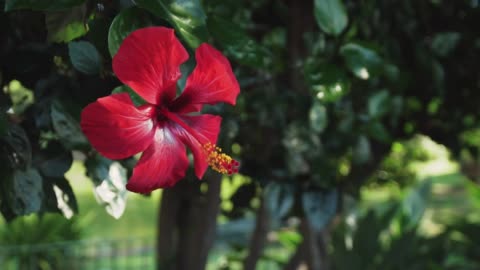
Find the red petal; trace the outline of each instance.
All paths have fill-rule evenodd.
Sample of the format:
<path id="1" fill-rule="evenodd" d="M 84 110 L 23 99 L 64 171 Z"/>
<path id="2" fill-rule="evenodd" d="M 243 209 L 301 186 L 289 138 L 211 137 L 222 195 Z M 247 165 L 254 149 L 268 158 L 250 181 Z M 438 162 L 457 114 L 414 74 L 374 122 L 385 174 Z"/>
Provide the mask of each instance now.
<path id="1" fill-rule="evenodd" d="M 237 97 L 240 91 L 239 85 L 228 61 L 223 54 L 204 42 L 196 51 L 196 59 L 197 65 L 187 80 L 185 89 L 181 95 L 175 100 L 171 109 L 178 112 L 187 112 L 200 111 L 202 104 L 214 104 L 219 102 L 223 102 L 235 105 Z"/>
<path id="2" fill-rule="evenodd" d="M 193 135 L 179 125 L 175 125 L 172 129 L 172 132 L 182 140 L 182 142 L 186 144 L 192 152 L 194 156 L 195 175 L 201 180 L 208 166 L 207 157 L 202 145 L 208 142 L 216 145 L 217 138 L 220 131 L 220 127 L 222 118 L 218 116 L 205 114 L 198 116 L 178 116 L 186 123 L 198 134 L 197 137 L 201 136 L 204 141 L 200 141 Z"/>
<path id="3" fill-rule="evenodd" d="M 186 153 L 185 147 L 172 132 L 169 126 L 161 128 L 158 128 L 155 134 L 154 142 L 145 150 L 134 169 L 133 174 L 127 184 L 127 189 L 134 192 L 143 193 L 147 193 L 159 188 L 171 187 L 184 177 L 189 163 Z"/>
<path id="4" fill-rule="evenodd" d="M 162 27 L 147 27 L 133 32 L 125 38 L 113 60 L 113 69 L 118 78 L 125 84 L 129 86 L 149 103 L 154 104 L 159 104 L 173 100 L 176 94 L 176 81 L 181 77 L 180 65 L 188 59 L 188 54 L 177 38 L 175 37 L 173 29 Z"/>
<path id="5" fill-rule="evenodd" d="M 152 119 L 152 106 L 147 106 L 142 109 L 136 108 L 127 93 L 121 93 L 101 98 L 84 108 L 81 115 L 81 128 L 95 149 L 108 158 L 113 159 L 122 159 L 133 155 L 146 149 L 151 144 L 154 133 L 154 123 Z"/>

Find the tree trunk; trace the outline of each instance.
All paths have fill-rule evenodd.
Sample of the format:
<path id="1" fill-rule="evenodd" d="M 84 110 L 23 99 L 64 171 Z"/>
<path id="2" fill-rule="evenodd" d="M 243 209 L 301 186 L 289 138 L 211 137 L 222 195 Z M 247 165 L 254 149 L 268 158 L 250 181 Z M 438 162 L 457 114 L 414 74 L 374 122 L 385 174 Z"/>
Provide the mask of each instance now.
<path id="1" fill-rule="evenodd" d="M 309 1 L 287 0 L 287 4 L 289 9 L 289 21 L 287 38 L 289 71 L 289 84 L 292 90 L 300 94 L 308 93 L 308 89 L 305 86 L 301 67 L 308 53 L 304 41 L 304 34 L 313 30 L 315 26 L 315 20 L 313 16 L 313 1 Z M 303 242 L 299 245 L 298 249 L 284 268 L 289 270 L 298 269 L 305 264 L 309 270 L 327 270 L 327 263 L 326 265 L 327 258 L 325 244 L 322 237 L 312 229 L 307 220 L 303 218 L 300 225 L 300 231 L 303 237 Z"/>
<path id="2" fill-rule="evenodd" d="M 328 237 L 328 230 L 327 228 L 323 231 L 319 233 L 314 231 L 306 218 L 302 218 L 299 230 L 302 235 L 303 239 L 302 243 L 298 246 L 296 251 L 283 269 L 286 270 L 293 270 L 304 269 L 305 266 L 309 270 L 326 270 L 330 269 L 328 261 L 328 256 L 326 246 L 326 241 Z"/>
<path id="3" fill-rule="evenodd" d="M 204 177 L 209 189 L 204 194 L 200 190 L 200 182 L 194 184 L 190 181 L 183 181 L 179 183 L 173 188 L 165 190 L 162 196 L 159 219 L 157 246 L 157 262 L 158 270 L 166 270 L 170 269 L 183 270 L 201 270 L 205 269 L 208 257 L 208 253 L 214 242 L 216 226 L 216 221 L 219 210 L 221 181 L 221 175 L 215 173 L 209 172 Z"/>
<path id="4" fill-rule="evenodd" d="M 263 200 L 262 200 L 261 204 L 258 210 L 256 218 L 256 223 L 254 231 L 251 238 L 249 247 L 248 252 L 249 252 L 244 262 L 244 270 L 256 270 L 256 265 L 262 254 L 265 244 L 267 237 L 268 231 L 270 224 L 269 215 Z"/>
<path id="5" fill-rule="evenodd" d="M 162 196 L 157 229 L 157 270 L 170 269 L 174 269 L 174 260 L 176 255 L 177 237 L 177 222 L 181 199 L 179 195 L 182 190 L 180 182 L 178 185 L 170 189 L 163 190 Z"/>
<path id="6" fill-rule="evenodd" d="M 289 71 L 289 84 L 292 90 L 298 93 L 303 94 L 308 93 L 304 83 L 303 75 L 301 71 L 304 59 L 307 54 L 306 48 L 304 42 L 304 35 L 305 33 L 313 30 L 315 23 L 312 10 L 313 10 L 313 1 L 308 1 L 288 0 L 287 2 L 289 9 L 289 21 L 287 39 Z"/>

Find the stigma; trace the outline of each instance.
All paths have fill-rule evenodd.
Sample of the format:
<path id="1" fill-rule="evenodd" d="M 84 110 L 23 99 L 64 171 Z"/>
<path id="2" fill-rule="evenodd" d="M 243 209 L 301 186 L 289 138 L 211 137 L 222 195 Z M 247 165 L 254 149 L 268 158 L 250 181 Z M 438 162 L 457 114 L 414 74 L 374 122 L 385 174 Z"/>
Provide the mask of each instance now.
<path id="1" fill-rule="evenodd" d="M 214 170 L 220 173 L 230 175 L 238 172 L 239 162 L 235 160 L 228 155 L 222 152 L 222 149 L 214 144 L 209 142 L 202 145 L 203 149 L 207 156 L 207 161 L 210 167 Z"/>

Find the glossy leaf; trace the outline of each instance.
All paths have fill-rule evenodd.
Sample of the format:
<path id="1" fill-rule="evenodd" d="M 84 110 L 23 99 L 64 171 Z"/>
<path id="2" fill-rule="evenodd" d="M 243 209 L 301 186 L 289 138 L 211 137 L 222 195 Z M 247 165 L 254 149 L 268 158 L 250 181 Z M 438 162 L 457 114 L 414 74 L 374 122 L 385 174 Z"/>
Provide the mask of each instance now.
<path id="1" fill-rule="evenodd" d="M 336 213 L 338 196 L 337 190 L 333 189 L 331 190 L 313 190 L 307 191 L 302 194 L 302 204 L 304 212 L 308 220 L 314 229 L 319 232 L 329 223 Z"/>
<path id="2" fill-rule="evenodd" d="M 117 219 L 121 217 L 126 207 L 127 193 L 126 187 L 127 177 L 127 171 L 119 162 L 113 161 L 97 155 L 95 158 L 87 160 L 86 165 L 88 171 L 88 175 L 93 181 L 95 186 L 94 193 L 97 201 L 100 205 L 104 206 L 108 214 Z"/>
<path id="3" fill-rule="evenodd" d="M 8 121 L 6 112 L 0 111 L 0 137 L 4 136 L 6 134 L 8 126 Z"/>
<path id="4" fill-rule="evenodd" d="M 10 106 L 10 101 L 7 96 L 3 91 L 0 91 L 0 138 L 4 135 L 5 135 L 9 124 L 8 121 L 7 111 Z M 2 82 L 2 74 L 0 71 L 0 85 Z"/>
<path id="5" fill-rule="evenodd" d="M 224 50 L 226 55 L 233 58 L 238 62 L 248 66 L 267 68 L 271 62 L 271 53 L 251 38 L 237 25 L 228 20 L 226 20 L 216 16 L 212 16 L 207 19 L 208 28 L 211 34 L 220 44 Z"/>
<path id="6" fill-rule="evenodd" d="M 344 6 L 342 0 L 314 0 L 314 13 L 317 23 L 324 32 L 337 36 L 343 32 L 346 27 L 348 23 L 348 19 L 346 11 Z"/>
<path id="7" fill-rule="evenodd" d="M 7 203 L 16 215 L 27 215 L 31 213 L 38 212 L 41 208 L 42 202 L 44 195 L 42 185 L 43 180 L 37 170 L 30 168 L 26 170 L 15 170 L 12 181 L 6 185 L 8 191 L 7 194 Z"/>
<path id="8" fill-rule="evenodd" d="M 73 40 L 86 34 L 88 30 L 84 22 L 87 16 L 86 11 L 86 5 L 81 5 L 68 10 L 62 11 L 58 11 L 46 12 L 45 16 L 45 20 L 47 31 L 47 40 L 53 42 L 69 42 Z"/>
<path id="9" fill-rule="evenodd" d="M 354 163 L 359 164 L 363 164 L 368 162 L 371 158 L 372 153 L 371 152 L 371 146 L 369 141 L 367 137 L 363 135 L 361 135 L 357 140 L 356 144 L 354 146 L 352 156 L 353 154 L 352 159 Z"/>
<path id="10" fill-rule="evenodd" d="M 356 229 L 354 233 L 352 238 L 353 245 L 360 258 L 370 258 L 374 256 L 380 252 L 381 245 L 380 247 L 379 237 L 382 231 L 388 228 L 379 222 L 381 218 L 377 217 L 374 210 L 369 210 L 366 215 L 356 220 Z M 363 268 L 367 268 L 363 259 L 362 261 Z"/>
<path id="11" fill-rule="evenodd" d="M 317 99 L 323 103 L 334 102 L 345 96 L 349 92 L 350 84 L 345 70 L 337 66 L 329 64 L 319 63 L 318 60 L 312 57 L 307 63 L 305 67 L 305 73 L 306 79 Z"/>
<path id="12" fill-rule="evenodd" d="M 440 56 L 444 57 L 449 55 L 456 47 L 461 37 L 460 33 L 456 32 L 442 32 L 444 33 L 439 33 L 434 36 L 431 44 L 432 50 Z"/>
<path id="13" fill-rule="evenodd" d="M 359 78 L 366 80 L 380 72 L 382 68 L 383 62 L 380 56 L 372 49 L 368 48 L 356 43 L 349 43 L 342 46 L 340 50 L 340 53 L 344 59 L 347 67 L 349 68 L 351 72 Z"/>
<path id="14" fill-rule="evenodd" d="M 390 107 L 390 98 L 389 94 L 387 90 L 382 90 L 377 92 L 368 99 L 368 111 L 369 115 L 373 118 L 379 118 L 383 116 L 389 111 Z"/>
<path id="15" fill-rule="evenodd" d="M 87 74 L 92 75 L 100 73 L 102 66 L 102 62 L 101 57 L 96 48 L 90 43 L 86 41 L 77 41 L 75 42 L 70 42 L 68 45 L 70 60 L 75 69 L 83 73 Z"/>
<path id="16" fill-rule="evenodd" d="M 64 178 L 58 178 L 55 182 L 54 189 L 56 196 L 57 202 L 57 206 L 62 213 L 66 218 L 71 218 L 74 214 L 78 213 L 78 204 L 72 188 L 69 182 Z"/>
<path id="17" fill-rule="evenodd" d="M 148 15 L 142 10 L 136 7 L 132 7 L 123 10 L 115 17 L 111 24 L 108 34 L 108 48 L 111 56 L 113 57 L 116 53 L 122 42 L 125 37 L 134 30 L 152 25 L 152 23 Z"/>
<path id="18" fill-rule="evenodd" d="M 45 196 L 42 207 L 42 211 L 52 212 L 56 212 L 61 213 L 64 217 L 69 218 L 73 217 L 74 214 L 78 213 L 78 204 L 72 188 L 67 180 L 62 176 L 58 178 L 47 177 L 43 176 L 43 189 Z"/>
<path id="19" fill-rule="evenodd" d="M 5 5 L 5 11 L 8 11 L 21 9 L 44 10 L 61 10 L 71 8 L 81 4 L 86 0 L 6 0 Z"/>
<path id="20" fill-rule="evenodd" d="M 54 101 L 51 106 L 51 115 L 53 127 L 57 134 L 61 142 L 66 148 L 71 150 L 73 149 L 86 148 L 89 144 L 86 138 L 81 131 L 78 121 L 76 120 L 70 115 L 68 113 L 63 106 L 59 101 Z"/>
<path id="21" fill-rule="evenodd" d="M 69 170 L 73 162 L 72 152 L 66 150 L 59 142 L 51 141 L 48 146 L 35 156 L 34 164 L 39 170 L 43 176 L 54 178 L 63 178 L 65 173 Z"/>
<path id="22" fill-rule="evenodd" d="M 219 243 L 230 246 L 246 246 L 248 242 L 249 237 L 255 226 L 255 220 L 252 218 L 243 218 L 239 219 L 235 219 L 225 223 L 219 225 L 216 231 L 216 238 Z"/>
<path id="23" fill-rule="evenodd" d="M 289 185 L 275 182 L 270 182 L 265 189 L 264 199 L 266 208 L 273 219 L 277 221 L 287 215 L 294 203 L 294 193 L 295 191 L 293 187 Z"/>
<path id="24" fill-rule="evenodd" d="M 324 131 L 324 130 L 327 126 L 328 122 L 328 118 L 327 111 L 324 105 L 323 105 L 318 102 L 314 102 L 314 103 L 311 108 L 309 114 L 310 126 L 312 130 L 318 133 L 320 133 Z"/>
<path id="25" fill-rule="evenodd" d="M 137 5 L 151 12 L 157 16 L 170 22 L 174 27 L 176 31 L 187 43 L 192 48 L 197 48 L 201 43 L 206 42 L 208 35 L 206 27 L 206 16 L 201 5 L 200 0 L 184 0 L 180 1 L 170 0 L 135 0 Z"/>
<path id="26" fill-rule="evenodd" d="M 432 186 L 432 182 L 429 180 L 425 180 L 417 187 L 410 191 L 410 192 L 403 201 L 402 207 L 404 213 L 408 216 L 409 220 L 409 226 L 417 226 L 422 218 L 427 206 L 431 191 Z"/>
<path id="27" fill-rule="evenodd" d="M 26 169 L 30 166 L 32 158 L 32 151 L 31 144 L 24 129 L 21 126 L 14 124 L 9 125 L 5 135 L 2 137 L 0 137 L 0 152 L 4 153 L 6 160 L 8 160 L 8 164 L 2 164 L 2 166 L 9 167 L 13 169 L 15 168 L 22 169 Z"/>
<path id="28" fill-rule="evenodd" d="M 391 136 L 388 131 L 382 123 L 377 121 L 374 121 L 369 124 L 367 128 L 368 134 L 371 137 L 377 140 L 382 142 L 387 143 L 391 140 Z"/>

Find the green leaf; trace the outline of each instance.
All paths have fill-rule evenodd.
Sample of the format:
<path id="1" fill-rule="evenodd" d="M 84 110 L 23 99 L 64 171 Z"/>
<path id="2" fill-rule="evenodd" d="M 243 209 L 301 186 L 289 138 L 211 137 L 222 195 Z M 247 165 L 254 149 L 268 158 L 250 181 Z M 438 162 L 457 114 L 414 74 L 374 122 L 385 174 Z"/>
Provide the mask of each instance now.
<path id="1" fill-rule="evenodd" d="M 431 69 L 432 83 L 437 90 L 438 88 L 438 93 L 441 94 L 445 88 L 445 79 L 446 75 L 445 73 L 445 69 L 440 61 L 436 60 L 438 59 L 431 58 L 431 63 L 430 61 Z"/>
<path id="2" fill-rule="evenodd" d="M 360 135 L 353 149 L 353 154 L 352 159 L 355 164 L 363 164 L 367 162 L 371 159 L 371 148 L 370 143 L 367 137 L 363 135 Z"/>
<path id="3" fill-rule="evenodd" d="M 307 191 L 302 194 L 302 203 L 304 212 L 310 223 L 316 231 L 321 231 L 330 221 L 334 216 L 336 212 L 337 206 L 338 192 L 334 189 L 330 190 L 324 191 L 323 190 Z"/>
<path id="4" fill-rule="evenodd" d="M 323 105 L 318 102 L 314 102 L 310 110 L 309 115 L 310 126 L 312 130 L 318 133 L 320 133 L 324 131 L 324 130 L 327 126 L 328 122 L 328 118 L 327 111 L 324 105 Z"/>
<path id="5" fill-rule="evenodd" d="M 126 93 L 127 93 L 131 96 L 130 97 L 135 105 L 138 106 L 146 104 L 146 101 L 134 91 L 129 87 L 125 85 L 121 85 L 113 89 L 111 94 Z"/>
<path id="6" fill-rule="evenodd" d="M 38 260 L 22 259 L 22 265 L 27 265 L 23 262 L 31 261 L 27 264 L 32 266 L 36 269 L 57 269 L 58 265 L 62 265 L 61 261 L 65 256 L 69 256 L 70 252 L 51 252 L 47 251 L 53 246 L 46 243 L 58 243 L 52 245 L 55 246 L 60 242 L 76 240 L 80 240 L 86 223 L 81 223 L 76 220 L 69 220 L 57 214 L 49 213 L 38 213 L 40 214 L 31 215 L 17 218 L 11 222 L 2 224 L 0 232 L 0 241 L 2 245 L 11 246 L 19 246 L 33 248 L 37 245 L 39 253 L 34 254 L 43 254 L 38 256 Z M 31 253 L 22 248 L 18 249 L 19 253 L 15 252 L 15 255 L 5 259 L 2 263 L 2 269 L 12 269 L 9 265 L 15 265 L 18 258 L 28 258 Z M 17 268 L 14 266 L 13 269 Z"/>
<path id="7" fill-rule="evenodd" d="M 67 151 L 59 142 L 54 141 L 50 141 L 45 149 L 43 149 L 34 156 L 34 163 L 36 168 L 38 168 L 42 175 L 47 177 L 56 178 L 63 178 L 65 173 L 69 170 L 73 162 L 73 159 L 71 151 Z"/>
<path id="8" fill-rule="evenodd" d="M 140 28 L 152 25 L 152 23 L 148 15 L 142 10 L 136 7 L 133 7 L 122 10 L 114 19 L 110 27 L 108 34 L 108 48 L 111 56 L 113 57 L 116 53 L 125 37 L 133 31 Z"/>
<path id="9" fill-rule="evenodd" d="M 277 236 L 279 243 L 291 250 L 294 251 L 302 241 L 303 239 L 302 235 L 299 232 L 291 230 L 279 230 Z"/>
<path id="10" fill-rule="evenodd" d="M 356 43 L 349 43 L 342 46 L 340 50 L 340 53 L 344 59 L 347 66 L 357 77 L 364 80 L 368 79 L 374 75 L 378 74 L 382 69 L 383 62 L 380 56 L 372 49 L 368 48 Z"/>
<path id="11" fill-rule="evenodd" d="M 383 230 L 388 229 L 380 225 L 379 219 L 376 215 L 374 210 L 370 209 L 366 215 L 356 220 L 356 227 L 352 239 L 353 248 L 358 255 L 362 258 L 373 258 L 375 255 L 380 253 L 380 242 L 379 236 Z M 362 269 L 369 268 L 366 265 L 365 260 L 360 260 L 364 266 Z"/>
<path id="12" fill-rule="evenodd" d="M 126 207 L 127 191 L 125 186 L 127 181 L 127 171 L 119 162 L 113 161 L 97 155 L 97 156 L 86 161 L 87 173 L 89 177 L 93 180 L 95 187 L 94 192 L 97 202 L 105 207 L 106 211 L 112 216 L 117 219 L 122 216 Z"/>
<path id="13" fill-rule="evenodd" d="M 71 115 L 69 115 L 63 106 L 59 101 L 53 101 L 51 107 L 51 112 L 52 123 L 55 131 L 61 142 L 68 150 L 88 148 L 87 147 L 89 144 L 86 138 L 81 131 L 79 124 Z"/>
<path id="14" fill-rule="evenodd" d="M 373 138 L 377 140 L 382 142 L 387 143 L 391 141 L 391 136 L 385 127 L 381 122 L 375 121 L 368 125 L 368 135 Z"/>
<path id="15" fill-rule="evenodd" d="M 29 89 L 25 88 L 20 82 L 16 80 L 12 80 L 8 85 L 7 91 L 10 96 L 12 103 L 12 107 L 13 111 L 16 115 L 20 115 L 29 107 L 34 103 L 34 96 L 33 92 Z"/>
<path id="16" fill-rule="evenodd" d="M 382 90 L 377 92 L 368 99 L 368 114 L 373 118 L 380 118 L 386 114 L 389 111 L 390 107 L 390 101 L 389 97 L 390 98 L 389 94 L 387 90 Z"/>
<path id="17" fill-rule="evenodd" d="M 317 23 L 324 32 L 337 36 L 343 32 L 348 23 L 348 19 L 346 11 L 344 6 L 341 0 L 315 0 L 314 5 L 314 13 Z"/>
<path id="18" fill-rule="evenodd" d="M 42 178 L 39 173 L 34 169 L 30 168 L 24 171 L 22 170 L 15 170 L 12 181 L 6 185 L 7 194 L 7 201 L 9 206 L 16 215 L 27 215 L 31 213 L 38 212 L 41 208 L 42 203 L 44 196 L 42 185 Z"/>
<path id="19" fill-rule="evenodd" d="M 7 110 L 9 109 L 10 105 L 10 101 L 7 96 L 3 91 L 0 91 L 0 138 L 4 135 L 6 134 L 9 123 L 8 121 Z M 2 85 L 2 74 L 0 71 L 0 85 Z"/>
<path id="20" fill-rule="evenodd" d="M 264 47 L 260 45 L 252 39 L 237 25 L 228 20 L 223 19 L 215 16 L 210 16 L 207 21 L 209 31 L 214 38 L 223 48 L 226 55 L 232 57 L 238 62 L 245 65 L 258 68 L 259 67 L 265 68 L 269 66 L 272 61 L 271 53 Z"/>
<path id="21" fill-rule="evenodd" d="M 68 45 L 69 54 L 72 65 L 79 71 L 86 74 L 92 75 L 99 74 L 102 68 L 102 63 L 100 55 L 94 46 L 90 43 L 86 41 L 78 41 L 76 42 L 70 42 Z"/>
<path id="22" fill-rule="evenodd" d="M 32 150 L 31 145 L 26 133 L 22 127 L 15 124 L 11 124 L 8 128 L 5 135 L 2 137 L 0 137 L 0 153 L 3 153 L 8 161 L 9 165 L 7 164 L 2 164 L 2 166 L 9 167 L 13 169 L 15 168 L 26 169 L 30 166 L 32 158 Z"/>
<path id="23" fill-rule="evenodd" d="M 187 61 L 183 63 L 180 67 L 181 74 L 191 74 L 193 71 L 196 65 L 196 61 L 195 61 L 194 57 L 190 57 Z M 181 76 L 177 82 L 177 89 L 178 89 L 183 91 L 185 88 L 188 77 L 189 76 Z"/>
<path id="24" fill-rule="evenodd" d="M 2 137 L 6 134 L 8 126 L 8 120 L 7 115 L 4 111 L 0 111 L 0 137 Z M 1 106 L 0 108 L 1 110 Z"/>
<path id="25" fill-rule="evenodd" d="M 384 63 L 383 72 L 383 73 L 388 80 L 393 83 L 399 83 L 400 78 L 400 72 L 399 68 L 396 65 L 389 63 L 385 64 Z"/>
<path id="26" fill-rule="evenodd" d="M 234 219 L 228 222 L 220 224 L 217 229 L 217 241 L 222 244 L 229 246 L 247 246 L 249 239 L 249 235 L 253 230 L 255 226 L 255 220 L 250 217 L 245 217 L 247 218 Z"/>
<path id="27" fill-rule="evenodd" d="M 47 40 L 51 42 L 69 42 L 73 40 L 86 34 L 88 29 L 84 22 L 87 16 L 86 11 L 86 5 L 82 5 L 68 10 L 62 11 L 58 11 L 46 12 L 45 17 L 46 26 L 47 30 Z"/>
<path id="28" fill-rule="evenodd" d="M 338 66 L 321 63 L 316 59 L 312 57 L 310 58 L 305 67 L 305 73 L 306 79 L 315 94 L 317 99 L 323 103 L 328 102 L 335 102 L 348 93 L 349 89 L 349 81 L 346 72 Z"/>
<path id="29" fill-rule="evenodd" d="M 442 33 L 439 33 L 434 36 L 431 45 L 433 51 L 438 55 L 444 57 L 449 55 L 456 47 L 461 37 L 460 33 L 456 32 L 446 32 Z"/>
<path id="30" fill-rule="evenodd" d="M 273 219 L 277 221 L 287 215 L 294 203 L 294 188 L 290 185 L 280 183 L 276 182 L 271 182 L 266 186 L 265 191 L 264 197 L 265 203 L 266 208 Z"/>
<path id="31" fill-rule="evenodd" d="M 173 25 L 177 32 L 187 43 L 192 48 L 197 48 L 202 42 L 206 42 L 208 35 L 206 27 L 206 16 L 201 5 L 200 0 L 184 0 L 180 1 L 172 0 L 136 0 L 137 5 L 168 21 Z"/>
<path id="32" fill-rule="evenodd" d="M 59 177 L 61 178 L 56 178 L 44 179 L 44 181 L 49 181 L 48 186 L 50 194 L 49 194 L 52 198 L 54 202 L 53 209 L 46 209 L 49 210 L 54 210 L 58 211 L 63 214 L 67 218 L 71 218 L 74 214 L 78 213 L 78 204 L 75 195 L 71 186 L 69 182 L 63 177 Z"/>
<path id="33" fill-rule="evenodd" d="M 428 103 L 427 107 L 427 111 L 429 115 L 434 115 L 438 113 L 441 107 L 443 100 L 437 97 L 433 97 Z"/>
<path id="34" fill-rule="evenodd" d="M 5 5 L 5 11 L 8 11 L 21 9 L 44 10 L 52 11 L 53 10 L 62 10 L 71 8 L 81 4 L 86 0 L 6 0 Z"/>
<path id="35" fill-rule="evenodd" d="M 409 219 L 408 225 L 414 227 L 418 225 L 426 209 L 431 192 L 432 183 L 431 180 L 424 180 L 419 186 L 410 191 L 410 192 L 403 201 L 402 206 L 403 211 Z"/>

